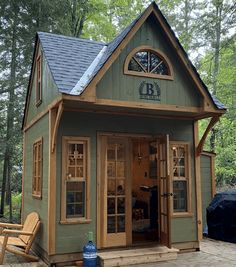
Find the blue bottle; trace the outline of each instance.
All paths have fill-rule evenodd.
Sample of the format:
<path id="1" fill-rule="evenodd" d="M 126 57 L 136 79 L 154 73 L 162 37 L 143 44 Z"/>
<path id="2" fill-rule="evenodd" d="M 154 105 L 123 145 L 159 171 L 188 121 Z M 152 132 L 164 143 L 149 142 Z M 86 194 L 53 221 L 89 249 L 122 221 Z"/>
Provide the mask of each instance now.
<path id="1" fill-rule="evenodd" d="M 93 242 L 93 234 L 94 233 L 90 232 L 88 234 L 88 239 L 89 239 L 88 243 L 84 246 L 83 251 L 83 266 L 86 267 L 96 267 L 97 265 L 97 249 L 94 243 Z"/>

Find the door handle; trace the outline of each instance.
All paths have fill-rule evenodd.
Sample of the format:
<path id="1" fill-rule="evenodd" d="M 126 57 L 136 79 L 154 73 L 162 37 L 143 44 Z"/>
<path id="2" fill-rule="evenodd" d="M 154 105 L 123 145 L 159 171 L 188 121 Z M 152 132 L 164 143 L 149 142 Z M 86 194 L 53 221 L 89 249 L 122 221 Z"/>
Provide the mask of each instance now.
<path id="1" fill-rule="evenodd" d="M 173 195 L 173 193 L 164 193 L 164 194 L 160 196 L 164 197 L 172 197 Z"/>

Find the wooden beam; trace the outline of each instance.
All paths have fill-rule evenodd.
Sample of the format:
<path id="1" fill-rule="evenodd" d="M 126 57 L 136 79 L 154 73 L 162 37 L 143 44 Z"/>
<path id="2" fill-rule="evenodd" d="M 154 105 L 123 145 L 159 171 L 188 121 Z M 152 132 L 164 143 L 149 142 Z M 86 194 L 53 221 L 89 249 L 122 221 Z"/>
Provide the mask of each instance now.
<path id="1" fill-rule="evenodd" d="M 62 100 L 62 96 L 57 97 L 53 102 L 52 100 L 52 103 L 48 105 L 47 109 L 44 110 L 36 115 L 23 129 L 24 133 L 25 132 L 28 130 L 43 117 L 48 113 L 50 109 L 59 105 L 59 104 Z"/>
<path id="2" fill-rule="evenodd" d="M 54 131 L 57 115 L 57 108 L 53 108 L 49 110 L 49 158 L 48 189 L 48 255 L 54 255 L 55 253 L 55 247 L 56 225 L 56 147 L 52 153 L 52 146 L 51 146 L 53 134 L 53 129 Z"/>
<path id="3" fill-rule="evenodd" d="M 54 147 L 55 149 L 57 135 L 58 129 L 60 122 L 63 111 L 63 104 L 61 101 L 57 111 L 56 119 L 52 135 L 52 140 L 50 141 L 52 141 L 51 145 L 52 153 L 54 152 Z"/>
<path id="4" fill-rule="evenodd" d="M 189 106 L 170 105 L 166 104 L 146 103 L 137 102 L 133 101 L 125 101 L 106 99 L 97 99 L 96 102 L 97 105 L 111 106 L 120 107 L 134 108 L 151 110 L 168 111 L 180 112 L 189 113 L 199 113 L 203 111 L 202 108 Z"/>
<path id="5" fill-rule="evenodd" d="M 133 113 L 126 111 L 113 111 L 98 109 L 94 109 L 76 108 L 66 108 L 65 106 L 64 111 L 69 112 L 75 112 L 92 113 L 112 115 L 118 115 L 125 116 L 138 117 L 153 118 L 157 119 L 180 120 L 193 120 L 193 117 L 176 116 L 172 116 L 168 115 L 169 116 L 159 115 L 155 115 L 144 113 Z"/>
<path id="6" fill-rule="evenodd" d="M 210 131 L 219 120 L 219 116 L 215 116 L 214 118 L 213 116 L 209 123 L 199 143 L 198 142 L 197 150 L 197 154 L 199 155 L 201 154 L 203 150 L 203 146 L 204 146 L 207 136 Z"/>
<path id="7" fill-rule="evenodd" d="M 202 238 L 202 202 L 201 185 L 201 181 L 200 162 L 200 154 L 197 153 L 197 149 L 199 141 L 198 126 L 198 121 L 195 121 L 193 126 L 194 134 L 194 145 L 195 151 L 194 155 L 195 169 L 194 167 L 195 174 L 196 202 L 196 210 L 197 216 L 196 221 L 197 235 L 197 239 L 199 242 Z"/>

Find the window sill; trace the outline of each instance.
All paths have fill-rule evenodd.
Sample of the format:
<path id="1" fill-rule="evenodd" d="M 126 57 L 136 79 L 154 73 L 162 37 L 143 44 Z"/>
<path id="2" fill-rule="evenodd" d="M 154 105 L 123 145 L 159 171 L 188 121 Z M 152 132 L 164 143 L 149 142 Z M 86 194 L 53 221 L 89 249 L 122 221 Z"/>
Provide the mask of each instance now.
<path id="1" fill-rule="evenodd" d="M 193 213 L 189 212 L 180 212 L 172 214 L 172 218 L 178 218 L 189 217 L 193 217 Z"/>
<path id="2" fill-rule="evenodd" d="M 32 196 L 33 198 L 41 200 L 42 198 L 42 196 L 37 194 L 32 194 Z"/>
<path id="3" fill-rule="evenodd" d="M 90 219 L 76 219 L 72 220 L 62 220 L 61 219 L 60 224 L 64 225 L 77 224 L 87 224 L 91 223 L 92 220 Z"/>
<path id="4" fill-rule="evenodd" d="M 150 73 L 140 72 L 129 70 L 125 70 L 124 73 L 126 75 L 136 76 L 148 78 L 155 78 L 160 79 L 173 81 L 174 79 L 175 78 L 171 75 L 163 75 Z"/>

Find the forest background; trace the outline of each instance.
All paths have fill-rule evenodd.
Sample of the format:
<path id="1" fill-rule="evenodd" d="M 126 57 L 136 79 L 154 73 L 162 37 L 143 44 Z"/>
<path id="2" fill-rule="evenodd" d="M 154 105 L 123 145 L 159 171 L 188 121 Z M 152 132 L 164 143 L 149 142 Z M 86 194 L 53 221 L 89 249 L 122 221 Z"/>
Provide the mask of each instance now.
<path id="1" fill-rule="evenodd" d="M 22 166 L 22 133 L 21 128 L 25 99 L 31 66 L 36 31 L 43 31 L 108 42 L 110 41 L 139 14 L 149 5 L 151 1 L 145 0 L 0 0 L 0 7 L 0 191 L 1 196 L 0 209 L 1 220 L 16 221 L 20 218 Z M 236 181 L 236 2 L 232 0 L 158 0 L 156 2 L 163 13 L 212 94 L 216 95 L 227 107 L 228 111 L 221 119 L 211 132 L 204 149 L 217 153 L 216 164 L 216 175 L 218 187 L 236 187 Z M 206 127 L 207 121 L 202 121 L 201 126 L 201 132 Z"/>

